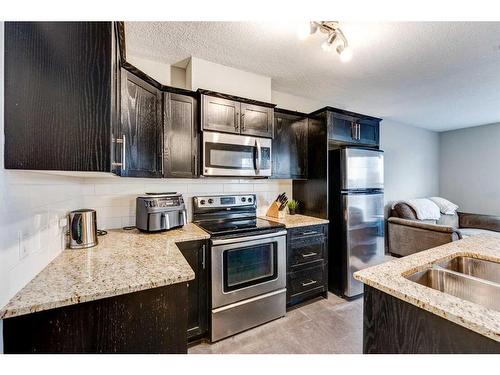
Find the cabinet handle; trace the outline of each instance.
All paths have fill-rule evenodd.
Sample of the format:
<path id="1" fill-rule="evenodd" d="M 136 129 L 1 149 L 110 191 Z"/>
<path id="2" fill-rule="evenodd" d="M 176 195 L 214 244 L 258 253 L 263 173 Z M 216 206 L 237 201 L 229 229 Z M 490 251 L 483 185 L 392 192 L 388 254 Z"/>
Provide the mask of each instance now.
<path id="1" fill-rule="evenodd" d="M 206 261 L 205 262 L 206 257 L 205 246 L 207 245 L 203 244 L 202 247 L 202 268 L 205 269 Z"/>
<path id="2" fill-rule="evenodd" d="M 311 280 L 307 282 L 302 282 L 301 284 L 303 287 L 313 285 L 317 283 L 317 281 L 315 280 Z"/>
<path id="3" fill-rule="evenodd" d="M 305 231 L 307 232 L 302 232 L 301 235 L 309 235 L 319 233 L 316 231 Z"/>
<path id="4" fill-rule="evenodd" d="M 357 132 L 357 140 L 360 140 L 360 124 L 358 123 L 356 124 Z"/>
<path id="5" fill-rule="evenodd" d="M 235 130 L 238 131 L 239 129 L 239 123 L 238 125 L 239 119 L 239 112 L 235 112 Z"/>
<path id="6" fill-rule="evenodd" d="M 126 138 L 125 134 L 123 134 L 122 139 L 122 170 L 126 170 Z"/>
<path id="7" fill-rule="evenodd" d="M 244 131 L 245 129 L 245 123 L 244 119 L 245 113 L 242 113 L 241 116 L 241 131 Z"/>
<path id="8" fill-rule="evenodd" d="M 305 258 L 311 257 L 316 255 L 319 253 L 313 252 L 309 252 L 311 253 L 302 254 L 302 257 Z"/>
<path id="9" fill-rule="evenodd" d="M 356 124 L 353 122 L 351 122 L 351 138 L 355 140 L 358 138 L 356 138 L 357 134 L 356 131 L 357 127 L 356 129 Z"/>
<path id="10" fill-rule="evenodd" d="M 123 134 L 121 139 L 119 138 L 113 140 L 114 143 L 123 145 L 122 146 L 122 161 L 120 162 L 113 162 L 112 165 L 115 166 L 120 166 L 121 168 L 121 170 L 125 170 L 126 166 L 126 159 L 125 161 L 126 155 L 126 138 L 124 134 Z"/>

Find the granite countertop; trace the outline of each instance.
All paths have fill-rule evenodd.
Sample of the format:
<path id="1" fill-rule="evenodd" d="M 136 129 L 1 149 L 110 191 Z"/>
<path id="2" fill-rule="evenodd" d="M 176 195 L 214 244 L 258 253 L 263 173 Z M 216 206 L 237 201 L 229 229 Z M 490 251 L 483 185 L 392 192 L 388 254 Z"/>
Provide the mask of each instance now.
<path id="1" fill-rule="evenodd" d="M 293 215 L 286 214 L 282 219 L 266 216 L 261 217 L 267 220 L 281 223 L 285 225 L 287 229 L 290 228 L 308 226 L 326 224 L 330 223 L 328 220 L 302 215 L 297 214 Z"/>
<path id="2" fill-rule="evenodd" d="M 482 306 L 427 287 L 406 279 L 405 276 L 428 269 L 433 263 L 448 260 L 457 256 L 467 256 L 500 262 L 500 238 L 492 235 L 483 234 L 447 244 L 359 271 L 354 274 L 355 279 L 386 293 L 439 316 L 494 340 L 500 342 L 500 312 Z"/>
<path id="3" fill-rule="evenodd" d="M 65 250 L 57 257 L 20 291 L 0 311 L 0 319 L 8 318 L 35 312 L 104 298 L 187 281 L 194 279 L 194 273 L 175 243 L 186 241 L 208 239 L 209 235 L 196 225 L 190 223 L 181 228 L 157 234 L 142 233 L 137 230 L 109 230 L 107 235 L 99 237 L 99 243 L 96 247 L 85 249 Z"/>

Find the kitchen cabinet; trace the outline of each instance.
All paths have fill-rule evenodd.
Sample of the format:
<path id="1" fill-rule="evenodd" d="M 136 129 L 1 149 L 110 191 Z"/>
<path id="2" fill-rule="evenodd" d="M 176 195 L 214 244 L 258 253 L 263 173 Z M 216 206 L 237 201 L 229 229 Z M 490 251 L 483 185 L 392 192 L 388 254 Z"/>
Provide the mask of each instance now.
<path id="1" fill-rule="evenodd" d="M 190 178 L 198 176 L 198 158 L 199 142 L 197 122 L 197 99 L 192 95 L 165 92 L 163 95 L 164 101 L 164 139 L 163 143 L 164 171 L 164 177 L 181 178 Z"/>
<path id="2" fill-rule="evenodd" d="M 187 284 L 183 282 L 170 285 L 51 309 L 9 318 L 3 320 L 3 342 L 4 352 L 8 354 L 69 353 L 120 353 L 124 354 L 143 353 L 187 354 L 187 340 L 185 335 L 187 324 Z"/>
<path id="3" fill-rule="evenodd" d="M 273 108 L 256 105 L 245 103 L 241 103 L 241 121 L 240 119 L 241 134 L 246 135 L 273 138 Z"/>
<path id="4" fill-rule="evenodd" d="M 328 225 L 320 225 L 308 226 L 288 229 L 287 238 L 287 307 L 289 307 L 320 295 L 327 296 L 328 282 Z"/>
<path id="5" fill-rule="evenodd" d="M 272 178 L 298 179 L 306 179 L 307 175 L 308 159 L 307 155 L 308 151 L 308 122 L 307 115 L 283 110 L 275 110 L 274 117 L 274 128 L 275 136 L 273 139 L 272 148 L 273 152 L 272 157 Z"/>
<path id="6" fill-rule="evenodd" d="M 273 138 L 273 114 L 275 105 L 211 91 L 201 89 L 197 91 L 200 93 L 201 109 L 201 126 L 202 130 L 206 130 L 245 135 L 269 138 Z"/>
<path id="7" fill-rule="evenodd" d="M 122 158 L 119 172 L 120 176 L 135 177 L 162 177 L 163 172 L 162 143 L 163 132 L 162 111 L 162 96 L 160 90 L 125 69 L 121 69 L 121 137 L 115 140 L 121 144 L 122 150 Z"/>
<path id="8" fill-rule="evenodd" d="M 110 22 L 5 22 L 5 107 L 4 122 L 5 142 L 4 165 L 8 169 L 54 170 L 111 172 L 113 159 L 112 130 L 117 119 L 116 106 L 116 83 L 119 54 L 117 48 L 118 42 L 114 24 Z"/>
<path id="9" fill-rule="evenodd" d="M 209 313 L 208 306 L 208 260 L 207 245 L 205 241 L 191 241 L 178 243 L 177 245 L 185 258 L 195 273 L 195 279 L 188 282 L 188 312 L 187 335 L 188 341 L 193 341 L 199 339 L 208 334 L 208 317 Z"/>
<path id="10" fill-rule="evenodd" d="M 379 147 L 379 128 L 381 119 L 330 107 L 326 107 L 312 113 L 311 116 L 319 118 L 323 118 L 326 122 L 327 127 L 328 141 L 336 145 L 355 145 L 371 147 Z"/>

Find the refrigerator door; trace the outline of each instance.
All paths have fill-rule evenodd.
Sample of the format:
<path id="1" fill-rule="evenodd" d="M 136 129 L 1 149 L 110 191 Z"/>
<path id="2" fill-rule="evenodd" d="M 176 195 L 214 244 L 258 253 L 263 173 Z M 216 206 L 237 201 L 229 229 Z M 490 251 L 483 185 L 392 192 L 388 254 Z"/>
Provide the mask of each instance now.
<path id="1" fill-rule="evenodd" d="M 363 284 L 353 278 L 353 273 L 357 271 L 383 262 L 385 257 L 384 238 L 384 208 L 383 193 L 354 193 L 354 194 L 342 194 L 345 223 L 344 225 L 345 233 L 345 246 L 344 253 L 346 256 L 346 261 L 344 264 L 344 295 L 348 297 L 352 297 L 363 293 Z"/>
<path id="2" fill-rule="evenodd" d="M 341 190 L 360 190 L 383 189 L 384 181 L 384 177 L 383 152 L 379 150 L 372 150 L 356 148 L 346 148 L 341 150 Z"/>

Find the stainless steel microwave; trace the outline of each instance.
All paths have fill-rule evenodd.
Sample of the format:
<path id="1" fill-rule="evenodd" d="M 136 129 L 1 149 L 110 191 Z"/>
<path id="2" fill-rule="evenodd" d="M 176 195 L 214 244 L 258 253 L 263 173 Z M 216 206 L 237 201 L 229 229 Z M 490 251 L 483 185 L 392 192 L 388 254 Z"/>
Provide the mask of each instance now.
<path id="1" fill-rule="evenodd" d="M 234 176 L 257 177 L 267 177 L 271 176 L 271 161 L 272 154 L 271 139 L 222 133 L 205 131 L 203 133 L 203 167 L 202 171 L 204 176 Z"/>

